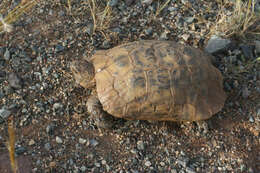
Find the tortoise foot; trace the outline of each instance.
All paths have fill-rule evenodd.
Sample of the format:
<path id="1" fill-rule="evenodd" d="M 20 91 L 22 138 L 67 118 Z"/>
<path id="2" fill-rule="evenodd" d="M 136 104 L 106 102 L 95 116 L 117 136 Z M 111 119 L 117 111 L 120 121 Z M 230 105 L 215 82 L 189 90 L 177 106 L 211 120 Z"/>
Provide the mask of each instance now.
<path id="1" fill-rule="evenodd" d="M 115 122 L 114 121 L 113 117 L 103 110 L 102 106 L 97 97 L 97 96 L 94 95 L 90 97 L 87 102 L 87 109 L 91 116 L 91 117 L 94 121 L 96 126 L 100 129 L 111 129 L 114 125 Z"/>

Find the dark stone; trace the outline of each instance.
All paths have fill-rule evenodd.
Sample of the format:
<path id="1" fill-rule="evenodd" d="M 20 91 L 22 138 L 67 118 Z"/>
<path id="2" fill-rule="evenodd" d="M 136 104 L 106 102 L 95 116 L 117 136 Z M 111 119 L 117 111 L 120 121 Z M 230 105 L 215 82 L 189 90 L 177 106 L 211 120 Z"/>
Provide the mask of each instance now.
<path id="1" fill-rule="evenodd" d="M 15 73 L 11 73 L 10 75 L 9 73 L 8 79 L 9 85 L 13 88 L 18 89 L 22 88 L 22 83 L 20 79 Z"/>
<path id="2" fill-rule="evenodd" d="M 254 46 L 252 45 L 241 45 L 240 47 L 246 59 L 251 59 L 255 56 L 253 54 L 254 48 Z"/>
<path id="3" fill-rule="evenodd" d="M 136 0 L 125 0 L 126 5 L 128 6 L 132 5 L 135 1 Z"/>

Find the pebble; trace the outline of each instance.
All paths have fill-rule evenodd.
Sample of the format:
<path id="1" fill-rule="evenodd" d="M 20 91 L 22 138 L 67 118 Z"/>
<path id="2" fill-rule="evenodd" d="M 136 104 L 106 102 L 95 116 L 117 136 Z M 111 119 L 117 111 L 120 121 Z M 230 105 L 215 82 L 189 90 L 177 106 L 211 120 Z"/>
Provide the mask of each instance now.
<path id="1" fill-rule="evenodd" d="M 55 125 L 53 124 L 55 123 L 51 123 L 47 125 L 46 130 L 47 134 L 51 135 L 52 133 L 53 135 Z"/>
<path id="2" fill-rule="evenodd" d="M 49 167 L 53 168 L 54 167 L 56 166 L 56 162 L 54 161 L 49 163 Z"/>
<path id="3" fill-rule="evenodd" d="M 186 169 L 186 173 L 196 173 L 192 168 L 188 167 Z"/>
<path id="4" fill-rule="evenodd" d="M 102 44 L 103 48 L 107 49 L 111 47 L 110 42 L 111 41 L 105 40 Z"/>
<path id="5" fill-rule="evenodd" d="M 163 168 L 165 165 L 165 163 L 164 162 L 160 162 L 160 164 Z"/>
<path id="6" fill-rule="evenodd" d="M 98 162 L 96 162 L 95 165 L 97 167 L 101 167 L 101 164 Z"/>
<path id="7" fill-rule="evenodd" d="M 109 6 L 113 7 L 117 5 L 118 4 L 118 0 L 110 0 L 108 3 Z"/>
<path id="8" fill-rule="evenodd" d="M 62 109 L 63 107 L 64 106 L 60 103 L 54 103 L 53 108 L 55 110 Z"/>
<path id="9" fill-rule="evenodd" d="M 9 84 L 12 88 L 19 89 L 23 86 L 21 86 L 21 81 L 19 77 L 14 73 L 10 73 L 8 76 L 8 80 Z"/>
<path id="10" fill-rule="evenodd" d="M 171 171 L 171 173 L 177 173 L 177 170 L 172 168 Z"/>
<path id="11" fill-rule="evenodd" d="M 242 96 L 244 99 L 248 98 L 248 97 L 250 94 L 250 92 L 247 86 L 244 86 L 242 89 Z"/>
<path id="12" fill-rule="evenodd" d="M 254 123 L 254 119 L 251 115 L 249 118 L 249 122 Z"/>
<path id="13" fill-rule="evenodd" d="M 137 149 L 140 150 L 144 150 L 144 145 L 143 141 L 138 141 L 137 144 Z"/>
<path id="14" fill-rule="evenodd" d="M 258 108 L 257 111 L 257 116 L 260 116 L 260 108 Z"/>
<path id="15" fill-rule="evenodd" d="M 145 30 L 145 34 L 148 35 L 152 35 L 153 31 L 152 27 L 149 27 L 149 28 Z"/>
<path id="16" fill-rule="evenodd" d="M 254 47 L 251 45 L 241 45 L 240 47 L 245 57 L 245 58 L 250 59 L 252 59 L 254 57 L 253 52 Z"/>
<path id="17" fill-rule="evenodd" d="M 163 31 L 165 32 L 161 33 L 160 38 L 158 39 L 163 40 L 168 40 L 168 32 Z"/>
<path id="18" fill-rule="evenodd" d="M 6 119 L 11 115 L 11 111 L 8 110 L 4 108 L 1 108 L 0 111 L 0 116 L 2 119 Z"/>
<path id="19" fill-rule="evenodd" d="M 135 0 L 125 0 L 126 5 L 128 6 L 132 5 Z"/>
<path id="20" fill-rule="evenodd" d="M 229 39 L 224 39 L 219 37 L 215 35 L 213 35 L 208 42 L 205 48 L 205 52 L 206 50 L 207 52 L 212 54 L 215 53 L 219 52 L 224 51 L 230 46 L 231 42 Z"/>
<path id="21" fill-rule="evenodd" d="M 59 44 L 55 46 L 55 52 L 57 53 L 61 52 L 65 49 L 64 46 L 63 46 Z"/>
<path id="22" fill-rule="evenodd" d="M 56 142 L 60 144 L 64 142 L 63 141 L 60 137 L 56 136 Z"/>
<path id="23" fill-rule="evenodd" d="M 253 43 L 255 43 L 255 47 L 256 53 L 260 54 L 260 41 L 257 40 Z"/>
<path id="24" fill-rule="evenodd" d="M 0 46 L 0 58 L 4 55 L 5 49 L 5 48 Z"/>
<path id="25" fill-rule="evenodd" d="M 190 35 L 191 34 L 184 34 L 181 36 L 185 42 L 186 41 L 189 39 Z"/>
<path id="26" fill-rule="evenodd" d="M 154 1 L 152 0 L 142 0 L 143 5 L 144 4 L 148 4 L 149 5 Z"/>
<path id="27" fill-rule="evenodd" d="M 177 159 L 179 160 L 175 161 L 183 167 L 186 168 L 189 161 L 187 158 L 182 158 L 184 159 Z"/>
<path id="28" fill-rule="evenodd" d="M 150 161 L 146 161 L 145 164 L 145 166 L 150 167 L 151 166 L 151 162 Z"/>
<path id="29" fill-rule="evenodd" d="M 79 142 L 80 144 L 84 144 L 88 141 L 86 139 L 80 138 L 79 137 Z"/>
<path id="30" fill-rule="evenodd" d="M 4 54 L 4 58 L 6 61 L 10 60 L 10 53 L 8 49 L 7 48 Z"/>
<path id="31" fill-rule="evenodd" d="M 98 145 L 99 144 L 98 141 L 94 140 L 96 139 L 91 139 L 90 141 L 90 145 L 92 145 L 94 147 Z"/>
<path id="32" fill-rule="evenodd" d="M 32 139 L 31 139 L 28 144 L 30 146 L 34 145 L 35 143 L 36 142 Z"/>
<path id="33" fill-rule="evenodd" d="M 86 166 L 81 166 L 80 170 L 83 172 L 85 172 L 87 170 Z"/>
<path id="34" fill-rule="evenodd" d="M 22 154 L 28 150 L 24 147 L 20 146 L 16 148 L 15 149 L 15 154 L 19 155 Z"/>
<path id="35" fill-rule="evenodd" d="M 92 23 L 88 23 L 86 28 L 85 32 L 91 36 L 93 34 L 94 26 Z"/>
<path id="36" fill-rule="evenodd" d="M 183 19 L 185 20 L 185 22 L 189 24 L 193 23 L 194 19 L 194 17 L 187 17 Z"/>
<path id="37" fill-rule="evenodd" d="M 48 152 L 51 148 L 51 144 L 50 143 L 46 143 L 44 146 L 44 147 Z"/>

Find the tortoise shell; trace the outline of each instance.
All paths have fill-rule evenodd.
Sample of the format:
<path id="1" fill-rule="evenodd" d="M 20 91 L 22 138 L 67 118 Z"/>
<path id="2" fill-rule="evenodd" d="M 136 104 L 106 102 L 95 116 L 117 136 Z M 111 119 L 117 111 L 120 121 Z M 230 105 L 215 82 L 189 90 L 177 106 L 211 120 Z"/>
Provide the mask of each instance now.
<path id="1" fill-rule="evenodd" d="M 138 41 L 118 46 L 108 50 L 101 51 L 97 51 L 91 59 L 95 69 L 95 76 L 97 93 L 104 110 L 113 116 L 128 119 L 151 120 L 184 121 L 195 121 L 209 118 L 214 114 L 221 110 L 225 102 L 226 96 L 223 90 L 222 82 L 223 78 L 219 70 L 212 65 L 210 55 L 198 49 L 180 44 L 170 41 Z"/>

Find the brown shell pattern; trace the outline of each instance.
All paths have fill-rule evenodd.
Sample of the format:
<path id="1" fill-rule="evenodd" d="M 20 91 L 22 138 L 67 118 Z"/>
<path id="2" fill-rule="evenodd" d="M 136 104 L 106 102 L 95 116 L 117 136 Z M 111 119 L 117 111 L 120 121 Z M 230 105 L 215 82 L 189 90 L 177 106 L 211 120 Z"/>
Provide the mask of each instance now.
<path id="1" fill-rule="evenodd" d="M 223 90 L 221 73 L 211 63 L 210 56 L 198 49 L 187 46 L 170 41 L 136 41 L 138 42 L 127 43 L 109 50 L 96 52 L 92 59 L 96 72 L 95 76 L 98 96 L 102 105 L 104 110 L 114 116 L 129 119 L 152 120 L 187 121 L 193 121 L 206 119 L 221 110 L 225 102 L 226 96 Z"/>

